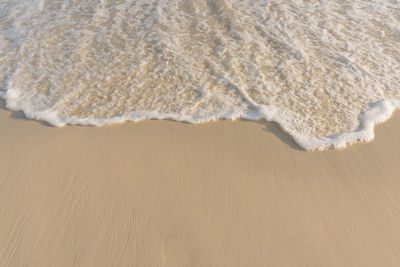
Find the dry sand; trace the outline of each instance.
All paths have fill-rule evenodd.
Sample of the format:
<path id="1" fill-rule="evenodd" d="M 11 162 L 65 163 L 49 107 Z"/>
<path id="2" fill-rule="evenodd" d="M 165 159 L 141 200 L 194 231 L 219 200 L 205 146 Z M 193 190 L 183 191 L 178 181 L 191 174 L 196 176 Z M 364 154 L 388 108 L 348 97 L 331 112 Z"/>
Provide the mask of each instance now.
<path id="1" fill-rule="evenodd" d="M 0 113 L 0 266 L 11 266 L 249 266 L 400 266 L 400 119 L 399 115 L 376 128 L 376 140 L 367 144 L 357 144 L 343 151 L 303 152 L 274 124 L 244 121 L 233 122 L 227 121 L 197 125 L 165 121 L 152 121 L 104 127 L 76 127 L 54 128 L 35 121 L 23 119 L 21 113 L 4 110 L 4 101 Z"/>

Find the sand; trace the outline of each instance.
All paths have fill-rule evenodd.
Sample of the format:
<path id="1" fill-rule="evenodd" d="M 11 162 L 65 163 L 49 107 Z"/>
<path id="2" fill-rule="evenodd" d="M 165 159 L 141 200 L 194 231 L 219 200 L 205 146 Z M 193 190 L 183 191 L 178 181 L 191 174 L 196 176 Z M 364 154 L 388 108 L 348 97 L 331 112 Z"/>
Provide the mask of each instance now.
<path id="1" fill-rule="evenodd" d="M 263 122 L 239 121 L 225 121 L 196 125 L 167 121 L 151 121 L 103 127 L 70 126 L 63 128 L 50 127 L 44 123 L 25 119 L 21 113 L 5 110 L 3 101 L 0 115 L 0 266 L 7 266 L 276 266 L 400 266 L 400 117 L 397 113 L 392 119 L 376 128 L 376 140 L 366 144 L 357 144 L 342 151 L 304 152 L 274 124 Z"/>

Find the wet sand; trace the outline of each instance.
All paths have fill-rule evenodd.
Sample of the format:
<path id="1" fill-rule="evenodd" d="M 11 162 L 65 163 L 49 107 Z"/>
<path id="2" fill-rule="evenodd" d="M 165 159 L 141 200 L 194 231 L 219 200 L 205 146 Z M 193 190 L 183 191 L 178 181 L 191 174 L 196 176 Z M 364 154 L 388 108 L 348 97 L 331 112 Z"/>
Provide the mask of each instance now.
<path id="1" fill-rule="evenodd" d="M 376 139 L 371 143 L 354 145 L 342 151 L 304 152 L 273 123 L 241 121 L 225 121 L 196 125 L 166 121 L 151 121 L 102 127 L 88 127 L 70 126 L 63 128 L 50 127 L 44 123 L 25 119 L 21 113 L 5 110 L 3 101 L 0 116 L 0 266 L 265 266 L 400 266 L 400 139 L 400 117 L 398 113 L 387 122 L 376 127 Z"/>

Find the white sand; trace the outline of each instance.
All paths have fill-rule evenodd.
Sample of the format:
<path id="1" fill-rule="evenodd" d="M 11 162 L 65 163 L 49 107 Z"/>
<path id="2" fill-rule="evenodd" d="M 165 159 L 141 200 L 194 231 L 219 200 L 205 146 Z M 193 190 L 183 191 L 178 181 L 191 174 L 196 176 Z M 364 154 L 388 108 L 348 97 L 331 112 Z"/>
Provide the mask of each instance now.
<path id="1" fill-rule="evenodd" d="M 386 123 L 377 127 L 375 141 L 367 144 L 357 144 L 343 151 L 309 152 L 300 151 L 275 125 L 244 121 L 234 122 L 227 121 L 198 125 L 164 121 L 154 121 L 105 127 L 77 127 L 53 128 L 35 121 L 23 119 L 20 113 L 1 109 L 0 117 L 0 266 L 9 266 L 252 266 L 400 266 L 400 125 L 400 117 L 396 116 Z"/>

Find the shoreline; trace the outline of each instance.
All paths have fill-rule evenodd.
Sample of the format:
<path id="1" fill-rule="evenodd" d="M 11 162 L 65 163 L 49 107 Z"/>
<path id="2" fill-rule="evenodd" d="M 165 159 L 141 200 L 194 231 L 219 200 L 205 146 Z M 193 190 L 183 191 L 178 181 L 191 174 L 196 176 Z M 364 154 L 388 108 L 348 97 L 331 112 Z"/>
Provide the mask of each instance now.
<path id="1" fill-rule="evenodd" d="M 217 123 L 221 121 L 234 121 L 254 122 L 265 126 L 265 129 L 272 132 L 285 143 L 295 149 L 302 150 L 310 152 L 315 151 L 324 151 L 333 149 L 338 150 L 342 150 L 359 143 L 365 143 L 373 141 L 375 137 L 375 130 L 376 126 L 387 121 L 396 113 L 400 106 L 400 101 L 396 99 L 386 99 L 376 102 L 370 104 L 370 108 L 360 115 L 359 126 L 353 131 L 343 132 L 322 137 L 300 135 L 284 129 L 279 122 L 262 119 L 255 120 L 243 118 L 233 119 L 219 119 L 211 121 L 193 123 L 182 120 L 176 120 L 168 117 L 162 118 L 153 118 L 134 121 L 124 120 L 120 121 L 122 117 L 112 117 L 105 120 L 111 123 L 98 124 L 94 123 L 97 119 L 92 120 L 78 119 L 76 124 L 71 124 L 61 119 L 57 116 L 53 117 L 52 114 L 47 120 L 42 118 L 42 111 L 27 115 L 21 110 L 16 111 L 10 110 L 6 108 L 6 100 L 0 97 L 0 109 L 12 112 L 10 117 L 18 119 L 24 119 L 36 121 L 43 125 L 61 128 L 71 126 L 78 126 L 95 127 L 99 128 L 104 127 L 112 127 L 116 125 L 121 125 L 135 123 L 142 123 L 148 121 L 165 121 L 195 125 L 199 125 L 213 123 Z"/>
<path id="2" fill-rule="evenodd" d="M 0 210 L 3 215 L 0 219 L 0 265 L 11 266 L 27 265 L 40 266 L 94 265 L 99 266 L 121 265 L 138 266 L 396 266 L 400 261 L 400 163 L 400 117 L 397 112 L 387 122 L 377 125 L 373 142 L 355 144 L 345 149 L 312 152 L 296 149 L 295 143 L 274 124 L 249 121 L 221 121 L 203 124 L 191 124 L 168 121 L 148 121 L 100 127 L 70 126 L 59 128 L 44 125 L 40 122 L 23 118 L 22 113 L 0 109 Z"/>

